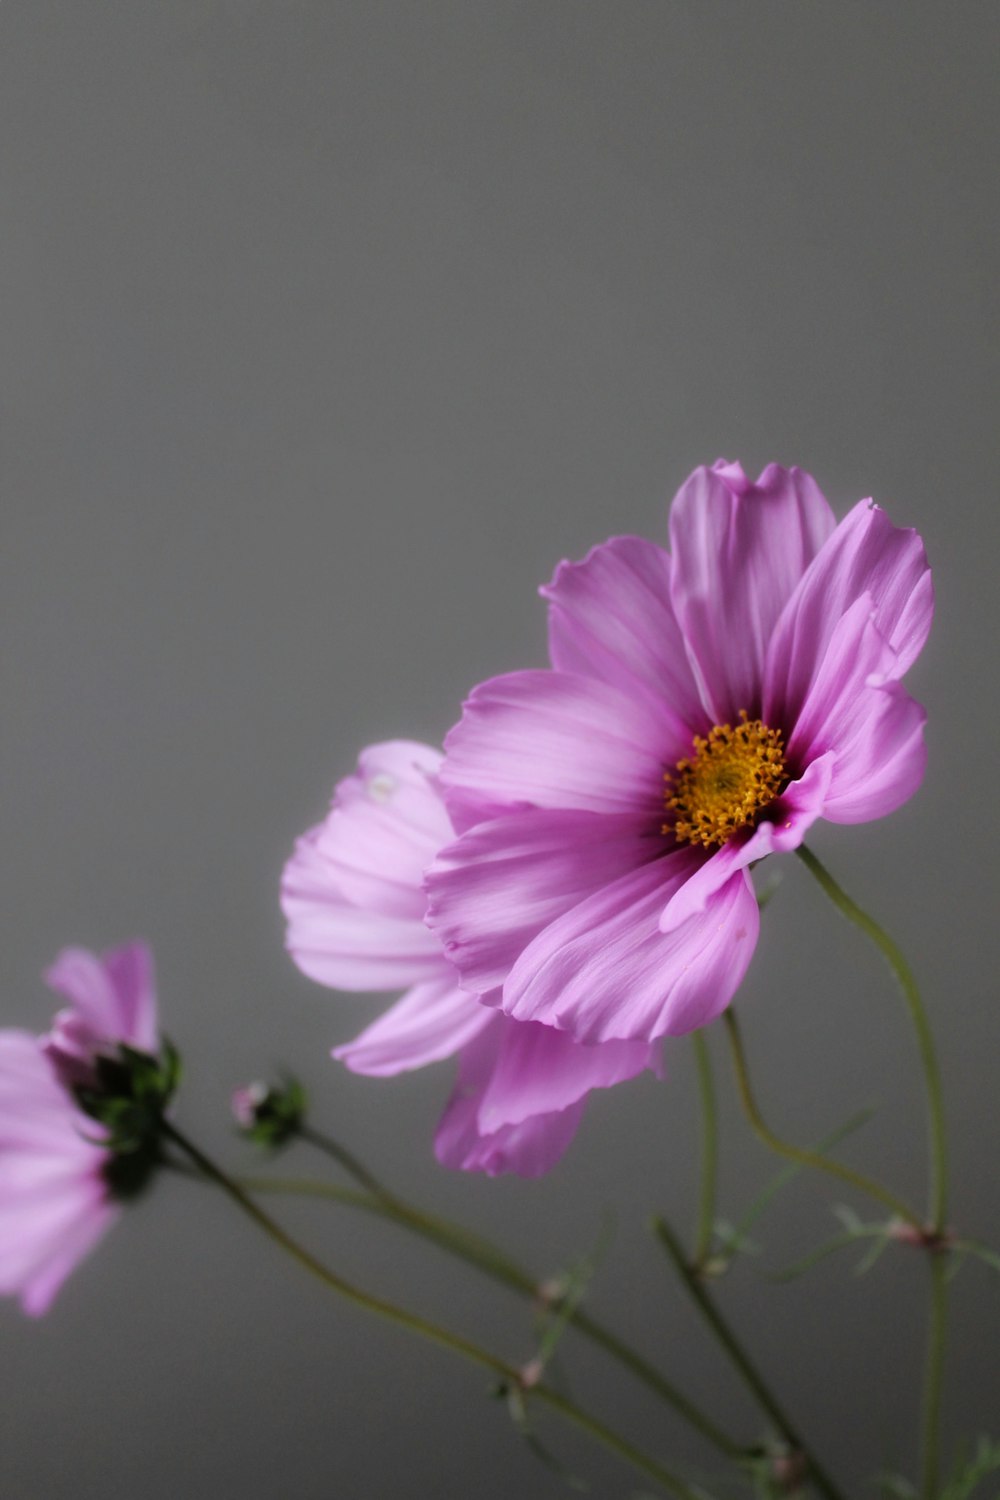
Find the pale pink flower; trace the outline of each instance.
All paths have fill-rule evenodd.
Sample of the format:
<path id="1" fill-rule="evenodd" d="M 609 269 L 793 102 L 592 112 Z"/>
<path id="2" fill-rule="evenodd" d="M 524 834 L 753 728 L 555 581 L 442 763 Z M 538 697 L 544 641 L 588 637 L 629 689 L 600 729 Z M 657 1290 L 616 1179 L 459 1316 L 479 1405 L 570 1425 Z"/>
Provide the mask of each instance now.
<path id="1" fill-rule="evenodd" d="M 888 814 L 915 792 L 924 771 L 923 711 L 899 683 L 927 638 L 933 606 L 930 574 L 920 537 L 895 527 L 873 501 L 860 501 L 839 525 L 811 476 L 772 465 L 752 484 L 737 463 L 697 469 L 678 493 L 670 513 L 670 552 L 640 537 L 614 537 L 576 564 L 562 563 L 547 589 L 551 670 L 517 672 L 476 687 L 448 738 L 440 785 L 459 838 L 441 852 L 428 874 L 429 921 L 464 982 L 517 1021 L 543 1023 L 583 1042 L 646 1041 L 703 1026 L 726 1008 L 752 958 L 760 919 L 748 868 L 771 852 L 794 850 L 817 818 L 852 824 Z"/>
<path id="2" fill-rule="evenodd" d="M 460 1077 L 436 1132 L 436 1153 L 444 1165 L 494 1174 L 509 1171 L 531 1177 L 548 1170 L 565 1151 L 579 1123 L 587 1091 L 611 1085 L 658 1064 L 655 1048 L 629 1042 L 586 1048 L 544 1026 L 512 1022 L 459 985 L 459 976 L 424 923 L 423 871 L 454 835 L 437 788 L 441 754 L 415 742 L 395 741 L 369 747 L 360 755 L 357 773 L 339 782 L 328 817 L 298 841 L 282 879 L 282 905 L 288 923 L 287 946 L 296 964 L 310 977 L 337 990 L 376 991 L 406 987 L 402 998 L 353 1040 L 333 1051 L 354 1072 L 385 1077 L 458 1054 Z"/>
<path id="3" fill-rule="evenodd" d="M 20 1030 L 0 1030 L 0 1294 L 18 1295 L 25 1312 L 36 1316 L 46 1312 L 66 1277 L 105 1233 L 120 1211 L 109 1171 L 115 1156 L 101 1142 L 108 1132 L 79 1107 L 73 1090 L 97 1087 L 100 1059 L 116 1057 L 119 1042 L 144 1053 L 156 1051 L 156 1005 L 151 958 L 146 945 L 136 942 L 98 957 L 81 949 L 64 949 L 46 975 L 48 984 L 71 1003 L 55 1017 L 52 1030 L 42 1038 Z"/>

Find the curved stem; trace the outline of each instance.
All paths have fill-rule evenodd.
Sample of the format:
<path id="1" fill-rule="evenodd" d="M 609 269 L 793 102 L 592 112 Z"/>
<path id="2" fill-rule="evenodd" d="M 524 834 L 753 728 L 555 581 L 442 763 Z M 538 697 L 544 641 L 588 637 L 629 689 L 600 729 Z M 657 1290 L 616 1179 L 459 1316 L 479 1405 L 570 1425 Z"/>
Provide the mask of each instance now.
<path id="1" fill-rule="evenodd" d="M 922 1422 L 921 1485 L 921 1500 L 933 1500 L 937 1494 L 939 1473 L 939 1438 L 947 1307 L 947 1255 L 941 1250 L 930 1254 L 930 1267 L 932 1280 L 931 1307 L 926 1360 Z"/>
<path id="2" fill-rule="evenodd" d="M 718 1126 L 716 1100 L 709 1048 L 704 1031 L 699 1029 L 691 1034 L 694 1048 L 701 1110 L 702 1138 L 700 1193 L 694 1256 L 695 1267 L 703 1269 L 710 1255 L 714 1232 L 718 1152 Z"/>
<path id="3" fill-rule="evenodd" d="M 386 1202 L 395 1202 L 394 1196 L 368 1169 L 353 1153 L 332 1138 L 316 1130 L 305 1121 L 298 1125 L 296 1133 L 300 1139 L 312 1145 L 335 1161 L 361 1186 L 365 1188 L 375 1197 Z"/>
<path id="4" fill-rule="evenodd" d="M 371 1212 L 406 1229 L 470 1265 L 503 1286 L 535 1302 L 544 1299 L 544 1289 L 533 1276 L 484 1239 L 444 1219 L 417 1208 L 387 1192 L 377 1196 L 307 1179 L 285 1179 L 273 1177 L 240 1178 L 240 1186 L 252 1192 L 272 1192 L 321 1197 Z M 568 1323 L 619 1362 L 703 1436 L 714 1447 L 729 1458 L 741 1460 L 747 1452 L 646 1359 L 605 1326 L 577 1307 L 568 1312 Z"/>
<path id="5" fill-rule="evenodd" d="M 773 1133 L 763 1120 L 753 1094 L 738 1021 L 731 1005 L 722 1015 L 730 1043 L 741 1101 L 751 1126 L 760 1139 L 772 1150 L 804 1166 L 811 1167 L 834 1176 L 882 1204 L 919 1232 L 923 1232 L 924 1226 L 919 1216 L 894 1194 L 872 1179 L 827 1156 L 786 1142 Z"/>
<path id="6" fill-rule="evenodd" d="M 797 855 L 840 911 L 871 939 L 886 959 L 901 989 L 915 1033 L 923 1070 L 927 1100 L 931 1184 L 930 1199 L 930 1223 L 937 1233 L 944 1232 L 947 1210 L 947 1171 L 946 1140 L 941 1079 L 931 1030 L 914 975 L 899 947 L 879 925 L 851 899 L 813 853 L 803 845 L 796 850 Z"/>
<path id="7" fill-rule="evenodd" d="M 165 1135 L 252 1220 L 267 1236 L 321 1282 L 356 1305 L 470 1361 L 555 1410 L 670 1493 L 684 1500 L 698 1500 L 693 1491 L 669 1470 L 565 1396 L 541 1383 L 526 1387 L 519 1369 L 473 1342 L 433 1322 L 359 1288 L 332 1271 L 294 1239 L 250 1198 L 241 1186 L 210 1159 L 171 1122 L 164 1120 L 161 1127 Z"/>
<path id="8" fill-rule="evenodd" d="M 273 1194 L 319 1198 L 357 1208 L 405 1228 L 416 1235 L 456 1256 L 508 1288 L 536 1299 L 541 1296 L 538 1283 L 487 1241 L 446 1221 L 394 1198 L 380 1198 L 361 1190 L 306 1178 L 292 1178 L 253 1175 L 237 1177 L 238 1184 L 250 1193 Z"/>
<path id="9" fill-rule="evenodd" d="M 809 1449 L 719 1310 L 696 1266 L 688 1263 L 682 1245 L 665 1219 L 659 1217 L 653 1221 L 657 1235 L 670 1257 L 687 1290 L 710 1328 L 764 1411 L 772 1420 L 791 1450 L 805 1460 L 810 1478 L 827 1500 L 841 1500 L 838 1489 Z"/>

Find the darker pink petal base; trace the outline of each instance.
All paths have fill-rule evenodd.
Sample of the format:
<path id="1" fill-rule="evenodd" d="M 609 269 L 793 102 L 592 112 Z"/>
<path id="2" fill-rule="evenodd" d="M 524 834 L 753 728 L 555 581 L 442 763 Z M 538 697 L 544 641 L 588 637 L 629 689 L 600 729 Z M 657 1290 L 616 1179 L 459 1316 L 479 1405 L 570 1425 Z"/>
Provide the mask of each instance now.
<path id="1" fill-rule="evenodd" d="M 814 760 L 800 779 L 790 785 L 769 811 L 769 815 L 747 838 L 734 838 L 710 855 L 675 891 L 667 902 L 659 919 L 660 930 L 665 933 L 673 932 L 704 912 L 709 901 L 737 872 L 745 870 L 771 853 L 792 851 L 802 843 L 807 831 L 823 812 L 827 802 L 834 764 L 834 754 L 827 753 Z"/>

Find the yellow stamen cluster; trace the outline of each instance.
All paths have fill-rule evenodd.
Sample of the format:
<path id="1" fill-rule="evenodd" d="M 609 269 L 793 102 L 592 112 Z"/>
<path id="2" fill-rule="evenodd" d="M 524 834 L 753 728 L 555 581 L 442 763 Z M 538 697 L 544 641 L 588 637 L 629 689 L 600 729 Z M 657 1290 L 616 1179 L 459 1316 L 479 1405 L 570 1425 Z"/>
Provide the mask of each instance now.
<path id="1" fill-rule="evenodd" d="M 760 719 L 749 720 L 746 711 L 741 709 L 739 725 L 714 725 L 706 738 L 695 736 L 693 756 L 680 760 L 674 771 L 666 773 L 665 808 L 676 816 L 663 826 L 664 833 L 671 832 L 678 841 L 696 843 L 710 848 L 724 844 L 735 831 L 753 824 L 759 814 L 778 796 L 787 783 L 781 731 L 767 727 Z"/>

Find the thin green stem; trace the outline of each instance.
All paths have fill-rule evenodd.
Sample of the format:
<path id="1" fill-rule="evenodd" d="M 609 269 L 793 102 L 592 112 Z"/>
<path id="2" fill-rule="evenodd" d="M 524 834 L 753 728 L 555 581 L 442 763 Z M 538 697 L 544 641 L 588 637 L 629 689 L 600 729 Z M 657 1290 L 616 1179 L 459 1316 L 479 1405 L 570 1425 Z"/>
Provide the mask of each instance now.
<path id="1" fill-rule="evenodd" d="M 947 1159 L 942 1087 L 934 1043 L 928 1019 L 913 972 L 900 949 L 879 924 L 852 900 L 814 854 L 804 844 L 795 852 L 842 914 L 869 937 L 886 959 L 902 992 L 914 1030 L 923 1070 L 927 1100 L 930 1167 L 930 1224 L 937 1233 L 945 1230 L 947 1209 Z"/>
<path id="2" fill-rule="evenodd" d="M 724 1270 L 743 1246 L 751 1229 L 763 1214 L 778 1192 L 802 1170 L 802 1163 L 788 1162 L 765 1186 L 734 1226 L 727 1237 L 726 1242 L 713 1256 L 713 1269 Z M 858 1112 L 843 1125 L 822 1138 L 812 1149 L 819 1153 L 826 1153 L 843 1138 L 864 1123 L 871 1115 L 871 1109 Z"/>
<path id="3" fill-rule="evenodd" d="M 239 1184 L 211 1160 L 171 1122 L 162 1121 L 162 1132 L 253 1221 L 268 1237 L 321 1282 L 357 1306 L 466 1359 L 556 1411 L 644 1475 L 681 1500 L 697 1500 L 694 1491 L 668 1469 L 570 1399 L 542 1382 L 526 1387 L 520 1370 L 477 1344 L 421 1316 L 356 1287 L 314 1257 L 253 1201 Z"/>
<path id="4" fill-rule="evenodd" d="M 484 1237 L 408 1203 L 385 1185 L 350 1151 L 328 1135 L 304 1124 L 298 1129 L 300 1137 L 343 1167 L 352 1178 L 369 1193 L 382 1216 L 405 1226 L 442 1248 L 446 1248 L 509 1287 L 536 1296 L 540 1295 L 538 1285 L 527 1272 Z"/>
<path id="5" fill-rule="evenodd" d="M 358 1184 L 366 1189 L 376 1198 L 390 1202 L 396 1201 L 394 1196 L 354 1154 L 334 1139 L 315 1129 L 303 1121 L 297 1128 L 298 1137 L 330 1157 L 340 1165 Z"/>
<path id="6" fill-rule="evenodd" d="M 376 1196 L 340 1186 L 301 1179 L 256 1176 L 239 1180 L 243 1188 L 251 1192 L 296 1194 L 324 1198 L 365 1210 L 404 1228 L 469 1265 L 509 1289 L 535 1302 L 544 1301 L 545 1290 L 538 1280 L 486 1240 L 449 1221 L 421 1210 L 389 1193 Z M 619 1362 L 724 1455 L 739 1461 L 747 1452 L 646 1359 L 606 1327 L 578 1307 L 571 1310 L 567 1321 L 580 1333 Z"/>
<path id="7" fill-rule="evenodd" d="M 701 1112 L 702 1139 L 699 1205 L 695 1242 L 694 1261 L 696 1267 L 704 1268 L 711 1251 L 715 1225 L 718 1151 L 718 1124 L 716 1099 L 710 1053 L 704 1029 L 692 1032 Z"/>
<path id="8" fill-rule="evenodd" d="M 809 1477 L 826 1500 L 841 1500 L 840 1492 L 807 1446 L 723 1316 L 707 1288 L 697 1266 L 689 1263 L 679 1240 L 665 1219 L 659 1217 L 654 1220 L 654 1228 L 684 1285 L 702 1316 L 763 1410 L 772 1420 L 790 1449 L 805 1461 Z"/>
<path id="9" fill-rule="evenodd" d="M 921 1500 L 934 1500 L 938 1490 L 939 1466 L 940 1421 L 947 1311 L 948 1255 L 942 1250 L 930 1253 L 931 1289 L 931 1303 L 926 1356 L 922 1421 L 921 1460 Z"/>
<path id="10" fill-rule="evenodd" d="M 731 1006 L 722 1014 L 730 1044 L 741 1102 L 753 1130 L 770 1149 L 801 1165 L 817 1169 L 835 1177 L 884 1205 L 895 1215 L 922 1233 L 924 1228 L 922 1220 L 904 1201 L 872 1179 L 825 1155 L 793 1145 L 776 1136 L 762 1118 L 753 1093 L 739 1025 L 733 1007 Z"/>
<path id="11" fill-rule="evenodd" d="M 379 1198 L 359 1189 L 321 1182 L 310 1178 L 292 1178 L 252 1175 L 239 1177 L 238 1182 L 247 1192 L 319 1198 L 356 1208 L 404 1228 L 430 1243 L 454 1255 L 509 1289 L 537 1300 L 543 1295 L 538 1282 L 519 1266 L 486 1241 L 456 1225 L 395 1198 Z"/>

